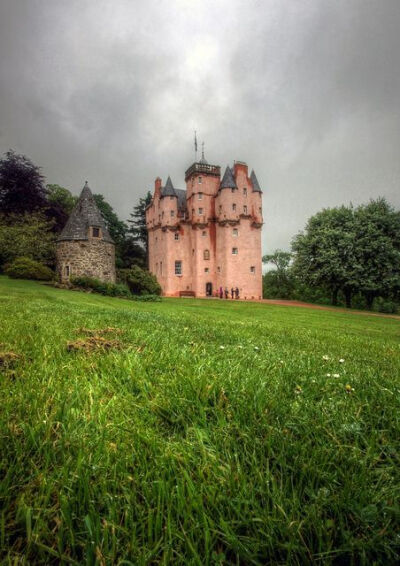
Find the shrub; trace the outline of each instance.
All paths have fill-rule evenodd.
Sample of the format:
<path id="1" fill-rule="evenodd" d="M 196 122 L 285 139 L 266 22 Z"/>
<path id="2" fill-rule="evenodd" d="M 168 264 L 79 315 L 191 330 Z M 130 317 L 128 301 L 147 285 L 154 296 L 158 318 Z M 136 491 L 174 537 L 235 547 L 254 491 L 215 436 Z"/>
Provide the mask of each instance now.
<path id="1" fill-rule="evenodd" d="M 35 260 L 25 257 L 20 257 L 16 259 L 6 267 L 5 272 L 10 278 L 40 280 L 45 281 L 49 281 L 53 279 L 54 275 L 53 271 L 48 267 Z"/>
<path id="2" fill-rule="evenodd" d="M 141 268 L 137 266 L 134 266 L 126 272 L 124 269 L 124 274 L 125 280 L 132 294 L 137 295 L 161 295 L 161 288 L 155 276 L 148 271 Z"/>
<path id="3" fill-rule="evenodd" d="M 132 295 L 126 284 L 122 283 L 103 282 L 98 279 L 86 276 L 76 276 L 71 278 L 71 283 L 75 286 L 83 289 L 88 290 L 107 296 L 125 298 L 138 301 L 161 301 L 160 297 L 154 294 L 149 294 L 136 296 Z"/>
<path id="4" fill-rule="evenodd" d="M 396 314 L 398 311 L 398 305 L 394 302 L 390 300 L 386 299 L 382 297 L 377 297 L 374 301 L 373 306 L 373 310 L 379 312 L 389 314 Z"/>

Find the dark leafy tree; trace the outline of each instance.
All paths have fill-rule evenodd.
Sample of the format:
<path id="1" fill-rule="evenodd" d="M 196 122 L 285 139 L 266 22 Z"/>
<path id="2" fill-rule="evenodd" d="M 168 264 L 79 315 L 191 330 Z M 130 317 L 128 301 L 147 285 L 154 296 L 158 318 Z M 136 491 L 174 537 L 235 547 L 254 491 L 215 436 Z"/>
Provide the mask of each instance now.
<path id="1" fill-rule="evenodd" d="M 17 154 L 10 149 L 0 161 L 0 212 L 7 214 L 23 214 L 45 209 L 48 205 L 46 189 L 44 185 L 44 178 L 41 173 L 40 168 L 33 164 L 26 156 Z"/>
<path id="2" fill-rule="evenodd" d="M 71 212 L 77 201 L 77 197 L 71 194 L 69 190 L 57 184 L 46 184 L 47 192 L 47 198 L 48 202 L 52 205 L 58 205 L 63 211 L 68 217 Z"/>
<path id="3" fill-rule="evenodd" d="M 352 293 L 359 288 L 361 268 L 357 261 L 354 245 L 356 235 L 353 208 L 343 206 L 336 208 L 323 210 L 309 219 L 304 232 L 297 235 L 292 242 L 292 250 L 294 254 L 293 273 L 305 283 L 313 287 L 323 287 L 331 293 L 332 304 L 336 305 L 339 291 L 342 290 L 346 298 L 346 305 L 350 308 Z"/>
<path id="4" fill-rule="evenodd" d="M 152 196 L 149 190 L 145 196 L 145 197 L 140 198 L 138 204 L 133 209 L 133 211 L 130 215 L 131 219 L 128 221 L 130 225 L 129 231 L 132 236 L 134 241 L 144 247 L 146 254 L 146 259 L 148 256 L 148 238 L 146 224 L 146 213 L 145 213 L 147 206 L 150 204 Z"/>
<path id="5" fill-rule="evenodd" d="M 103 195 L 99 194 L 95 194 L 93 195 L 97 205 L 101 212 L 107 228 L 117 247 L 125 240 L 128 229 L 126 223 L 120 220 L 111 205 L 105 200 Z"/>
<path id="6" fill-rule="evenodd" d="M 354 216 L 356 235 L 354 243 L 357 263 L 360 267 L 360 282 L 359 289 L 364 295 L 368 308 L 372 307 L 374 298 L 378 296 L 389 297 L 397 294 L 400 288 L 400 212 L 394 210 L 385 199 L 381 198 L 356 208 Z"/>
<path id="7" fill-rule="evenodd" d="M 262 259 L 264 264 L 271 264 L 275 266 L 275 269 L 268 272 L 263 276 L 263 296 L 266 298 L 280 298 L 287 299 L 291 297 L 294 289 L 293 277 L 289 273 L 289 268 L 292 255 L 290 252 L 286 252 L 278 249 L 271 254 L 264 255 Z"/>

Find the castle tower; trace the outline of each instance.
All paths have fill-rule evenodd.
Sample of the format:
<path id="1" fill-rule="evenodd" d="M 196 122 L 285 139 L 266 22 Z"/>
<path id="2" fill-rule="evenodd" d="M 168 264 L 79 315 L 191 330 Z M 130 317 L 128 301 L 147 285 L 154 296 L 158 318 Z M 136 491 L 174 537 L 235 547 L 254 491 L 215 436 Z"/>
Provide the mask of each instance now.
<path id="1" fill-rule="evenodd" d="M 86 182 L 78 200 L 66 224 L 57 241 L 57 270 L 61 282 L 68 282 L 71 276 L 88 276 L 97 278 L 104 281 L 115 282 L 116 278 L 115 271 L 115 245 L 106 227 L 102 216 L 97 206 L 90 189 Z"/>

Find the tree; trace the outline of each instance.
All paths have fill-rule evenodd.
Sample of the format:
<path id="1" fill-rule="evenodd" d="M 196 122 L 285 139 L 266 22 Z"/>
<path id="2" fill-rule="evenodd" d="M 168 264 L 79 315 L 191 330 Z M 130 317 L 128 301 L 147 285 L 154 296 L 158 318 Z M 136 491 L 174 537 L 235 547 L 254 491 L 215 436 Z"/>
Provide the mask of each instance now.
<path id="1" fill-rule="evenodd" d="M 287 299 L 291 297 L 294 287 L 293 279 L 289 272 L 289 268 L 292 255 L 290 252 L 286 252 L 278 249 L 271 254 L 264 255 L 262 259 L 264 264 L 272 263 L 276 269 L 268 272 L 263 276 L 263 296 L 266 298 L 280 298 Z"/>
<path id="2" fill-rule="evenodd" d="M 357 262 L 361 269 L 360 278 L 360 290 L 365 297 L 368 308 L 372 308 L 373 299 L 378 296 L 389 296 L 400 289 L 400 212 L 394 210 L 383 197 L 356 208 L 355 215 L 356 237 L 354 243 Z"/>
<path id="3" fill-rule="evenodd" d="M 146 254 L 146 259 L 148 256 L 148 237 L 146 223 L 146 208 L 151 203 L 152 196 L 149 190 L 145 196 L 145 197 L 140 198 L 138 203 L 133 209 L 133 211 L 130 215 L 131 219 L 127 221 L 131 224 L 129 231 L 132 235 L 134 241 L 138 243 L 144 247 Z"/>
<path id="4" fill-rule="evenodd" d="M 305 283 L 313 287 L 324 287 L 331 293 L 332 304 L 336 305 L 339 291 L 343 291 L 346 298 L 346 306 L 351 307 L 351 295 L 360 285 L 361 268 L 356 258 L 354 245 L 356 236 L 353 207 L 341 207 L 323 210 L 309 219 L 304 232 L 297 235 L 292 241 L 292 250 L 294 254 L 293 273 Z"/>
<path id="5" fill-rule="evenodd" d="M 132 294 L 136 294 L 141 295 L 146 294 L 150 294 L 161 295 L 161 288 L 156 278 L 153 274 L 148 271 L 137 266 L 133 266 L 125 275 L 125 280 Z"/>
<path id="6" fill-rule="evenodd" d="M 47 192 L 47 199 L 50 204 L 57 205 L 62 209 L 67 216 L 69 216 L 77 201 L 77 197 L 72 195 L 69 190 L 57 184 L 46 184 Z"/>
<path id="7" fill-rule="evenodd" d="M 51 266 L 55 265 L 55 235 L 52 231 L 52 223 L 48 221 L 46 217 L 39 213 L 29 214 L 27 213 L 23 215 L 0 215 L 0 266 L 13 261 L 19 257 L 25 257 L 45 264 Z"/>
<path id="8" fill-rule="evenodd" d="M 0 161 L 0 211 L 5 214 L 23 214 L 45 209 L 48 204 L 47 199 L 47 193 L 44 184 L 44 178 L 40 172 L 40 168 L 35 165 L 25 156 L 17 154 L 10 149 Z"/>
<path id="9" fill-rule="evenodd" d="M 99 194 L 94 194 L 93 196 L 96 203 L 102 215 L 108 230 L 117 247 L 121 245 L 125 239 L 127 234 L 128 228 L 125 222 L 121 221 L 118 217 L 111 205 L 105 200 L 103 195 Z"/>

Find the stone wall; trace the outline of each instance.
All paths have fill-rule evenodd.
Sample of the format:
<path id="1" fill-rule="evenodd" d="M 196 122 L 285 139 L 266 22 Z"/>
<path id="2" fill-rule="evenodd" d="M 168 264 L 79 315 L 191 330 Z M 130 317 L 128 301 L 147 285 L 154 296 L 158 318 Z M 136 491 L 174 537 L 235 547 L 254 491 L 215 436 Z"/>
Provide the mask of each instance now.
<path id="1" fill-rule="evenodd" d="M 98 239 L 90 239 L 88 240 L 66 240 L 57 243 L 57 271 L 62 283 L 68 282 L 71 276 L 83 275 L 97 278 L 103 281 L 116 282 L 115 263 L 115 245 Z"/>

